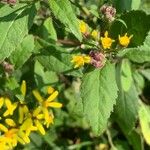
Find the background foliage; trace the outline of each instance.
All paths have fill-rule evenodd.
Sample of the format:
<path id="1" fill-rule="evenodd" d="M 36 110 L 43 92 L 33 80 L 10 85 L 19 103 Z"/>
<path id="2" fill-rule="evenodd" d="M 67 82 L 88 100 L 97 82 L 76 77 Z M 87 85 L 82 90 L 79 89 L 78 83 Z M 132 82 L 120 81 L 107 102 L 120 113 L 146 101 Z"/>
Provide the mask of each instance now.
<path id="1" fill-rule="evenodd" d="M 0 95 L 5 96 L 18 97 L 18 89 L 22 80 L 26 80 L 28 87 L 27 98 L 32 99 L 31 91 L 35 88 L 37 88 L 44 93 L 44 88 L 49 85 L 55 87 L 59 92 L 59 101 L 64 104 L 61 110 L 55 109 L 54 112 L 55 118 L 54 123 L 46 132 L 44 136 L 35 132 L 31 134 L 31 143 L 24 146 L 20 144 L 14 149 L 23 150 L 89 150 L 148 150 L 150 143 L 150 92 L 150 20 L 150 0 L 112 0 L 108 1 L 98 0 L 47 0 L 35 1 L 26 0 L 24 1 L 20 0 L 14 5 L 3 3 L 0 4 L 0 60 L 1 64 L 0 69 Z M 121 50 L 116 54 L 117 62 L 112 63 L 111 57 L 106 63 L 103 69 L 95 69 L 85 66 L 84 69 L 75 69 L 71 61 L 73 55 L 80 54 L 84 51 L 87 53 L 86 49 L 94 49 L 84 38 L 79 28 L 78 19 L 83 20 L 93 29 L 99 29 L 102 35 L 107 28 L 112 39 L 117 39 L 119 34 L 123 34 L 127 32 L 129 35 L 133 34 L 133 37 L 128 47 Z M 116 19 L 108 28 L 100 15 L 100 7 L 106 2 L 113 5 L 117 11 Z M 7 62 L 13 69 L 6 67 L 3 62 Z M 83 43 L 86 50 L 80 50 Z M 31 107 L 35 104 L 31 103 Z"/>

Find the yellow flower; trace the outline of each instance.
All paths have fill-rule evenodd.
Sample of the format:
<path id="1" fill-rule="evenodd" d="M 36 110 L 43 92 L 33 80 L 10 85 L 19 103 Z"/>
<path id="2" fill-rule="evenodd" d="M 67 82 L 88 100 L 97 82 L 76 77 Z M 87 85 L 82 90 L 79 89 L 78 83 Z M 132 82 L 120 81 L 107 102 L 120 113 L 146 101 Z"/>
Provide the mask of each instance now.
<path id="1" fill-rule="evenodd" d="M 90 63 L 91 59 L 89 56 L 77 55 L 79 56 L 73 56 L 72 60 L 70 61 L 75 64 L 74 68 L 76 68 L 84 66 L 85 63 Z"/>
<path id="2" fill-rule="evenodd" d="M 84 34 L 86 34 L 88 31 L 88 26 L 84 21 L 80 20 L 79 23 L 80 32 Z"/>
<path id="3" fill-rule="evenodd" d="M 5 102 L 7 109 L 4 113 L 3 116 L 5 117 L 9 115 L 13 115 L 15 108 L 16 110 L 17 104 L 18 103 L 14 103 L 12 104 L 10 100 L 11 99 L 5 98 Z"/>
<path id="4" fill-rule="evenodd" d="M 31 114 L 29 114 L 27 118 L 20 127 L 19 133 L 20 131 L 20 133 L 24 132 L 24 134 L 28 137 L 30 135 L 31 131 L 36 131 L 37 129 L 37 127 L 33 125 L 33 121 L 31 117 Z M 27 139 L 27 141 L 28 141 L 28 140 Z"/>
<path id="5" fill-rule="evenodd" d="M 96 40 L 100 39 L 99 38 L 99 31 L 97 30 L 93 30 L 91 34 L 92 37 Z"/>
<path id="6" fill-rule="evenodd" d="M 44 134 L 45 134 L 44 129 L 42 125 L 39 120 L 42 119 L 46 120 L 44 122 L 44 123 L 48 128 L 50 124 L 54 122 L 53 121 L 54 116 L 53 118 L 51 113 L 50 115 L 49 112 L 48 108 L 50 107 L 57 108 L 61 108 L 62 106 L 62 104 L 58 102 L 54 102 L 54 101 L 58 95 L 58 91 L 56 91 L 52 88 L 48 87 L 48 91 L 49 95 L 51 92 L 51 95 L 46 99 L 43 98 L 37 90 L 33 90 L 33 94 L 37 100 L 40 104 L 40 106 L 33 111 L 33 117 L 37 119 L 34 120 L 34 122 L 36 125 L 36 126 L 41 133 Z M 40 113 L 43 112 L 43 115 Z"/>
<path id="7" fill-rule="evenodd" d="M 58 95 L 58 91 L 54 91 L 45 101 L 45 99 L 41 97 L 40 93 L 36 90 L 33 90 L 33 94 L 37 100 L 38 100 L 42 107 L 47 108 L 47 107 L 60 108 L 62 107 L 62 104 L 58 102 L 53 102 Z"/>
<path id="8" fill-rule="evenodd" d="M 17 139 L 18 129 L 14 128 L 12 128 L 6 131 L 5 132 L 4 134 L 0 136 L 0 145 L 1 147 L 1 144 L 4 149 L 5 150 L 9 150 L 14 148 L 17 144 L 18 140 Z"/>
<path id="9" fill-rule="evenodd" d="M 125 46 L 123 47 L 127 47 L 129 45 L 130 41 L 133 36 L 134 35 L 130 35 L 128 38 L 127 33 L 125 33 L 125 35 L 121 37 L 120 36 L 119 34 L 119 41 L 120 45 Z"/>
<path id="10" fill-rule="evenodd" d="M 103 38 L 102 36 L 101 38 L 101 42 L 104 49 L 110 49 L 111 46 L 114 41 L 114 40 L 108 37 L 108 31 L 106 31 Z"/>

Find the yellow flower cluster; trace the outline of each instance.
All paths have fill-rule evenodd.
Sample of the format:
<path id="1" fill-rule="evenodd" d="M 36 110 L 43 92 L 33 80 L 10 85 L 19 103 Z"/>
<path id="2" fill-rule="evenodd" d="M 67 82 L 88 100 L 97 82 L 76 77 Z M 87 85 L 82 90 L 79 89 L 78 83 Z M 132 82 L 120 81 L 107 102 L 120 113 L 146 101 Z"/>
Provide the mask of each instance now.
<path id="1" fill-rule="evenodd" d="M 88 25 L 89 24 L 86 24 L 82 19 L 81 21 L 80 19 L 79 24 L 80 31 L 86 39 L 87 41 L 88 39 L 90 44 L 91 38 L 95 41 L 96 41 L 95 44 L 96 42 L 96 47 L 98 47 L 101 51 L 98 52 L 101 53 L 99 52 L 105 53 L 105 51 L 112 48 L 112 44 L 116 41 L 110 37 L 109 36 L 108 30 L 107 32 L 106 30 L 103 37 L 100 37 L 100 32 L 98 30 L 94 30 L 92 31 Z M 73 56 L 71 62 L 75 64 L 74 68 L 82 67 L 83 66 L 87 63 L 87 64 L 91 63 L 92 65 L 92 59 L 90 55 L 76 55 L 78 56 Z M 122 36 L 118 36 L 119 45 L 122 47 L 127 47 L 129 45 L 130 41 L 133 36 L 134 35 L 127 36 L 127 33 L 126 33 Z M 97 58 L 96 59 L 97 61 Z"/>
<path id="2" fill-rule="evenodd" d="M 48 96 L 46 99 L 42 97 L 38 91 L 36 90 L 33 91 L 33 95 L 34 95 L 38 103 L 37 107 L 34 109 L 30 110 L 28 106 L 25 102 L 26 90 L 26 83 L 27 82 L 23 81 L 21 87 L 21 92 L 23 96 L 23 100 L 22 98 L 19 102 L 11 102 L 11 100 L 7 97 L 1 97 L 0 100 L 0 107 L 2 114 L 0 118 L 0 133 L 1 131 L 0 140 L 0 149 L 3 150 L 10 150 L 14 148 L 17 144 L 18 142 L 24 145 L 25 144 L 30 143 L 30 139 L 29 137 L 31 133 L 31 132 L 38 131 L 43 135 L 45 134 L 45 127 L 48 128 L 53 122 L 54 117 L 51 109 L 49 108 L 61 108 L 62 104 L 58 102 L 54 102 L 54 101 L 58 95 L 58 91 L 54 90 L 52 87 L 48 87 L 47 94 L 48 92 Z"/>

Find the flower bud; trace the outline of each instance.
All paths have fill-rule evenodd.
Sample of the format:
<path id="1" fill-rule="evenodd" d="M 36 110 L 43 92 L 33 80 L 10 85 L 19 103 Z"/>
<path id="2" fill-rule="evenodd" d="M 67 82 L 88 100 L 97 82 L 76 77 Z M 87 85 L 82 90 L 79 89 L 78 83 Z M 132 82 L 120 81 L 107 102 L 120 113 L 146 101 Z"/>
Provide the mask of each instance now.
<path id="1" fill-rule="evenodd" d="M 110 22 L 112 22 L 115 18 L 116 13 L 116 9 L 113 7 L 106 4 L 104 4 L 100 9 L 100 11 L 103 15 L 104 19 L 105 18 Z"/>
<path id="2" fill-rule="evenodd" d="M 105 55 L 103 53 L 96 51 L 91 51 L 89 54 L 89 55 L 91 58 L 91 64 L 96 68 L 102 68 L 104 65 L 106 61 Z"/>
<path id="3" fill-rule="evenodd" d="M 18 0 L 2 0 L 3 3 L 6 3 L 11 5 L 15 5 L 17 1 Z"/>

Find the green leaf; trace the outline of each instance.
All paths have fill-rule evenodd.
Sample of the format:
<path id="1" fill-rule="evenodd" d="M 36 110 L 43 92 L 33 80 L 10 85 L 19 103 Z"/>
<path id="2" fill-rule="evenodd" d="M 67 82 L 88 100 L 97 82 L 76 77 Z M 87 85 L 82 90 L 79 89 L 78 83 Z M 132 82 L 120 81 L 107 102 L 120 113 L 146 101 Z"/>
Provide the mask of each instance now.
<path id="1" fill-rule="evenodd" d="M 113 38 L 118 38 L 118 35 L 124 35 L 127 31 L 128 35 L 133 35 L 133 36 L 129 45 L 129 47 L 136 47 L 142 45 L 144 41 L 146 36 L 150 29 L 150 15 L 148 15 L 144 12 L 139 10 L 134 10 L 122 14 L 120 18 L 120 19 L 124 21 L 127 27 L 126 29 L 125 25 L 117 21 L 114 22 L 111 27 L 110 31 Z"/>
<path id="2" fill-rule="evenodd" d="M 139 111 L 139 117 L 141 128 L 142 133 L 147 144 L 150 145 L 150 107 L 142 103 L 141 103 Z"/>
<path id="3" fill-rule="evenodd" d="M 43 41 L 40 40 L 39 43 L 44 46 L 44 49 L 42 48 L 40 55 L 39 55 L 36 57 L 37 59 L 41 64 L 43 66 L 48 70 L 53 71 L 59 73 L 64 73 L 70 75 L 76 76 L 80 76 L 81 78 L 82 74 L 81 70 L 77 70 L 73 69 L 73 64 L 70 62 L 72 58 L 72 56 L 69 51 L 68 53 L 67 50 L 61 47 L 56 45 L 50 44 L 43 45 L 44 44 Z"/>
<path id="4" fill-rule="evenodd" d="M 143 45 L 136 48 L 127 48 L 123 50 L 123 51 L 118 54 L 118 56 L 123 57 L 129 58 L 131 60 L 135 62 L 140 63 L 149 62 L 150 60 L 150 32 L 149 32 L 147 37 L 146 37 L 144 42 Z"/>
<path id="5" fill-rule="evenodd" d="M 57 41 L 57 34 L 55 28 L 54 29 L 52 18 L 47 18 L 39 29 L 38 32 L 40 37 L 41 37 L 48 42 L 50 42 L 50 40 Z"/>
<path id="6" fill-rule="evenodd" d="M 132 82 L 132 77 L 131 68 L 128 60 L 126 59 L 125 58 L 122 62 L 121 67 L 121 81 L 122 87 L 124 91 L 128 91 L 130 89 Z"/>
<path id="7" fill-rule="evenodd" d="M 74 12 L 73 11 L 71 4 L 69 0 L 49 0 L 49 4 L 52 11 L 56 18 L 58 18 L 66 27 L 70 29 L 70 32 L 74 34 L 79 41 L 83 40 L 82 39 L 82 36 L 80 32 L 79 27 L 78 21 L 76 17 Z"/>
<path id="8" fill-rule="evenodd" d="M 143 69 L 145 70 L 141 70 L 140 72 L 144 77 L 150 81 L 150 69 Z"/>
<path id="9" fill-rule="evenodd" d="M 115 68 L 113 64 L 111 64 L 108 62 L 103 69 L 97 69 L 91 72 L 87 73 L 83 76 L 83 79 L 81 87 L 81 95 L 83 102 L 83 106 L 84 112 L 95 134 L 100 134 L 106 129 L 108 120 L 112 111 L 113 111 L 113 107 L 116 102 L 117 95 L 117 91 L 118 89 L 116 84 L 115 75 Z"/>
<path id="10" fill-rule="evenodd" d="M 10 55 L 22 41 L 25 35 L 27 35 L 28 31 L 30 28 L 33 22 L 33 19 L 35 15 L 36 9 L 35 10 L 35 5 L 31 5 L 18 4 L 16 5 L 17 6 L 11 7 L 8 5 L 3 6 L 0 10 L 0 35 L 1 33 L 0 40 L 0 60 L 4 60 L 5 58 L 10 56 Z"/>
<path id="11" fill-rule="evenodd" d="M 121 70 L 119 64 L 117 67 L 117 72 L 116 77 L 119 90 L 117 102 L 115 108 L 115 118 L 118 124 L 123 127 L 126 131 L 128 133 L 134 128 L 138 113 L 138 103 L 139 97 L 138 99 L 138 94 L 134 85 L 134 83 L 127 92 L 123 91 L 121 80 Z"/>
<path id="12" fill-rule="evenodd" d="M 25 37 L 22 42 L 16 49 L 16 50 L 12 52 L 11 56 L 9 57 L 11 62 L 15 67 L 16 68 L 20 68 L 29 58 L 31 56 L 34 49 L 34 37 L 31 35 L 29 35 Z"/>
<path id="13" fill-rule="evenodd" d="M 137 71 L 133 71 L 132 74 L 133 74 L 133 78 L 135 83 L 135 87 L 136 87 L 138 93 L 141 94 L 143 91 L 145 83 L 143 76 Z"/>
<path id="14" fill-rule="evenodd" d="M 131 10 L 131 6 L 132 0 L 113 0 L 113 2 L 115 6 L 115 8 L 116 8 L 118 12 L 122 12 L 127 10 Z"/>
<path id="15" fill-rule="evenodd" d="M 45 71 L 45 68 L 37 61 L 35 62 L 34 71 L 35 82 L 36 81 L 38 87 L 43 87 L 44 85 L 48 85 L 53 84 L 57 82 L 58 82 L 58 77 L 56 73 L 52 71 Z"/>
<path id="16" fill-rule="evenodd" d="M 132 0 L 131 8 L 135 10 L 138 9 L 139 9 L 141 2 L 141 0 Z"/>

